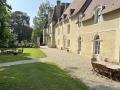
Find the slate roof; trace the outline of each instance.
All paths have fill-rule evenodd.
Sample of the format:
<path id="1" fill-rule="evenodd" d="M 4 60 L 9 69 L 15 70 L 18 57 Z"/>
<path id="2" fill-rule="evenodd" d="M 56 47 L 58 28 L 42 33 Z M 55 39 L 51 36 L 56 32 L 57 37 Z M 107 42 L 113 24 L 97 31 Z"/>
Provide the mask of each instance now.
<path id="1" fill-rule="evenodd" d="M 77 14 L 85 2 L 85 0 L 74 0 L 72 4 L 71 3 L 67 9 L 63 14 L 67 14 L 69 18 L 70 15 L 71 17 L 70 13 L 70 10 L 73 9 L 75 9 L 74 13 L 71 15 L 73 15 Z"/>
<path id="2" fill-rule="evenodd" d="M 86 20 L 87 20 L 93 17 L 94 13 L 94 11 L 95 7 L 99 5 L 104 6 L 105 6 L 105 9 L 103 9 L 102 14 L 105 14 L 118 9 L 120 8 L 120 0 L 92 0 L 91 4 L 90 4 L 85 12 L 84 11 L 85 17 L 84 16 L 83 21 Z"/>
<path id="3" fill-rule="evenodd" d="M 67 9 L 70 4 L 71 3 L 69 3 L 61 3 L 61 16 L 63 14 L 66 9 L 66 7 Z M 56 9 L 57 6 L 55 6 L 53 10 L 52 16 L 50 16 L 54 19 L 53 20 L 57 21 L 58 20 L 57 16 L 56 12 L 57 14 Z"/>
<path id="4" fill-rule="evenodd" d="M 62 18 L 64 14 L 67 14 L 67 17 L 70 17 L 75 15 L 81 12 L 81 11 L 83 12 L 84 11 L 85 16 L 84 16 L 83 20 L 87 20 L 93 17 L 94 13 L 94 10 L 96 6 L 100 5 L 105 6 L 105 7 L 102 13 L 104 14 L 118 9 L 120 8 L 120 0 L 74 0 L 69 6 L 63 14 L 62 16 Z M 71 15 L 70 12 L 71 9 L 75 9 L 74 13 Z M 82 11 L 83 10 L 81 9 L 86 9 L 84 10 Z"/>

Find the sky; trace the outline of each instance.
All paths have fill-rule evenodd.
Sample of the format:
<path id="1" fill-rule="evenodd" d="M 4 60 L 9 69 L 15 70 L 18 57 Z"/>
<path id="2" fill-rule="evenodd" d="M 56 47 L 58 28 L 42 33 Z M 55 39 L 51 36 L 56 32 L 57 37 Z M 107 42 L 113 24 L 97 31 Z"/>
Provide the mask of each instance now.
<path id="1" fill-rule="evenodd" d="M 20 11 L 25 12 L 29 15 L 27 16 L 30 16 L 31 20 L 30 22 L 32 27 L 33 24 L 32 21 L 35 16 L 37 15 L 38 9 L 40 5 L 43 1 L 46 1 L 44 0 L 8 0 L 8 5 L 9 3 L 12 7 L 12 11 L 14 12 L 15 11 Z M 50 2 L 53 6 L 54 5 L 56 4 L 56 0 L 50 0 Z M 70 2 L 73 0 L 61 0 L 61 2 Z"/>

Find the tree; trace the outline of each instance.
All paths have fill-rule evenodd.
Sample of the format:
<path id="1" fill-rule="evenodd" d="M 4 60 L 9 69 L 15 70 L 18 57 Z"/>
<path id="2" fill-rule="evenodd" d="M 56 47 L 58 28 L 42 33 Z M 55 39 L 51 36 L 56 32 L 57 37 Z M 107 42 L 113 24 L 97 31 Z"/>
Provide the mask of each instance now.
<path id="1" fill-rule="evenodd" d="M 34 27 L 33 26 L 34 31 L 32 37 L 33 41 L 36 42 L 37 41 L 37 37 L 41 37 L 42 37 L 43 33 L 43 30 L 47 20 L 49 11 L 50 11 L 50 6 L 51 8 L 50 4 L 51 3 L 47 0 L 41 4 L 40 5 L 38 13 L 38 15 L 34 17 L 33 21 Z M 43 38 L 41 38 L 41 39 L 42 39 Z"/>
<path id="2" fill-rule="evenodd" d="M 6 1 L 7 0 L 0 0 L 0 47 L 8 47 L 8 43 L 12 40 L 10 39 L 14 37 L 13 36 L 11 28 L 11 8 L 12 10 L 11 6 L 8 5 Z"/>
<path id="3" fill-rule="evenodd" d="M 17 40 L 20 42 L 25 40 L 30 41 L 31 41 L 32 32 L 32 28 L 30 26 L 30 22 L 29 24 L 30 20 L 30 18 L 26 13 L 19 11 L 15 11 L 17 12 L 13 12 L 12 15 L 12 25 L 13 31 L 17 36 Z"/>

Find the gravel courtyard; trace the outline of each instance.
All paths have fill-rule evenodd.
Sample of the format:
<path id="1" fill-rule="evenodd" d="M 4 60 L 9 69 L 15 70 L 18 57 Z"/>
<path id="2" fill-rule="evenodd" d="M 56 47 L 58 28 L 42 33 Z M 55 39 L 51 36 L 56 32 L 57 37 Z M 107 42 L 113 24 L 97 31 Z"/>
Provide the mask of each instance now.
<path id="1" fill-rule="evenodd" d="M 56 64 L 62 68 L 67 71 L 74 77 L 77 79 L 81 80 L 82 81 L 89 87 L 90 87 L 90 90 L 120 90 L 120 82 L 116 82 L 101 76 L 102 75 L 97 75 L 97 74 L 92 72 L 92 68 L 90 58 L 82 57 L 79 55 L 72 53 L 68 53 L 65 51 L 60 50 L 51 48 L 43 47 L 40 48 L 46 53 L 48 57 L 47 58 L 43 58 L 42 61 L 43 62 L 47 62 Z"/>

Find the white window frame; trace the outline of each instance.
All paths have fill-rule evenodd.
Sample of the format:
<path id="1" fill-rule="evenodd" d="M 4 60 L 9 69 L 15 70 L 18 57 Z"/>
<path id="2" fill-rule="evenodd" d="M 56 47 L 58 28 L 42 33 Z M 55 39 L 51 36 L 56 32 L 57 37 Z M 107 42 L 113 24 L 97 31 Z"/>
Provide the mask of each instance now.
<path id="1" fill-rule="evenodd" d="M 98 6 L 95 10 L 95 13 L 94 17 L 95 15 L 94 20 L 95 24 L 97 24 L 101 22 L 102 20 L 102 8 L 103 10 L 102 6 Z"/>
<path id="2" fill-rule="evenodd" d="M 101 44 L 100 36 L 98 35 L 96 35 L 94 39 L 94 53 L 95 55 L 99 55 L 100 54 Z"/>

